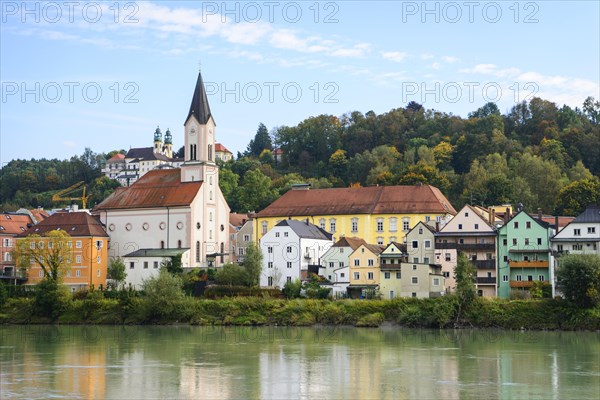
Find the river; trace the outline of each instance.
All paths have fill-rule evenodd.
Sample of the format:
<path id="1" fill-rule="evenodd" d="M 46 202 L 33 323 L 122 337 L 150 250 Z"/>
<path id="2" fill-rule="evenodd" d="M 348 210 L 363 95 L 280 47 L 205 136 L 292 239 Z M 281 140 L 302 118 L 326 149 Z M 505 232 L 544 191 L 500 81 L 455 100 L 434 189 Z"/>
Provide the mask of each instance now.
<path id="1" fill-rule="evenodd" d="M 157 398 L 208 399 L 507 399 L 600 399 L 600 334 L 591 332 L 534 332 L 479 330 L 417 330 L 388 327 L 374 329 L 337 327 L 270 327 L 254 328 L 250 327 L 132 326 L 0 326 L 0 398 L 5 399 L 153 399 Z"/>

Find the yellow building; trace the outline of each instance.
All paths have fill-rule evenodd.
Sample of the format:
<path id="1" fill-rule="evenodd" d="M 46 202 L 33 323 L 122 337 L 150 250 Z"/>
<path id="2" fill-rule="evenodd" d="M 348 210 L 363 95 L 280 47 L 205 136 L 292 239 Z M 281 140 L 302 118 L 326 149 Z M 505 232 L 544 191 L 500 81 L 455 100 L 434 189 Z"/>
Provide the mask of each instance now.
<path id="1" fill-rule="evenodd" d="M 376 245 L 366 244 L 361 244 L 349 257 L 350 283 L 348 287 L 348 295 L 353 298 L 358 298 L 362 296 L 368 296 L 367 292 L 371 291 L 371 293 L 379 289 L 380 278 L 379 255 L 384 248 Z"/>
<path id="2" fill-rule="evenodd" d="M 256 215 L 255 240 L 259 239 L 282 219 L 290 219 L 306 220 L 333 234 L 335 241 L 343 236 L 363 238 L 366 242 L 381 245 L 392 242 L 403 242 L 407 232 L 419 222 L 445 222 L 455 215 L 456 211 L 443 194 L 435 186 L 417 184 L 413 186 L 385 186 L 350 188 L 339 188 L 310 190 L 307 185 L 297 185 Z"/>
<path id="3" fill-rule="evenodd" d="M 24 241 L 31 235 L 40 235 L 36 243 L 32 242 L 31 245 L 47 248 L 49 239 L 44 237 L 48 232 L 55 230 L 62 230 L 71 236 L 69 245 L 70 251 L 71 266 L 66 272 L 63 283 L 73 291 L 89 287 L 92 285 L 96 288 L 106 286 L 108 259 L 108 242 L 109 238 L 103 226 L 97 219 L 86 212 L 57 212 L 19 235 L 17 240 Z M 31 285 L 39 283 L 44 277 L 43 269 L 37 264 L 32 263 L 29 269 L 26 284 Z"/>

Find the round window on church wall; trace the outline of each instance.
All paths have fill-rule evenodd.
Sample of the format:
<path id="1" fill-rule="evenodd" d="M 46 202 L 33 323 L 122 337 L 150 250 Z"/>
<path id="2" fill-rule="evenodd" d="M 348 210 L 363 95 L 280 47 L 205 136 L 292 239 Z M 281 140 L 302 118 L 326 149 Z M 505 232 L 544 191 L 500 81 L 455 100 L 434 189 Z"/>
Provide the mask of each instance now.
<path id="1" fill-rule="evenodd" d="M 148 230 L 149 228 L 149 224 L 145 222 L 146 223 L 143 223 L 142 227 L 144 230 Z"/>
<path id="2" fill-rule="evenodd" d="M 114 224 L 110 224 L 108 227 L 108 228 L 110 231 L 114 231 L 115 230 L 115 226 Z"/>
<path id="3" fill-rule="evenodd" d="M 181 230 L 182 228 L 183 230 L 183 222 L 179 221 L 176 225 L 177 229 Z"/>
<path id="4" fill-rule="evenodd" d="M 161 230 L 165 230 L 166 228 L 166 223 L 164 222 L 160 222 L 159 227 Z"/>
<path id="5" fill-rule="evenodd" d="M 220 230 L 223 231 L 224 231 L 224 225 L 220 225 Z"/>
<path id="6" fill-rule="evenodd" d="M 127 223 L 125 226 L 125 228 L 128 232 L 129 231 L 133 228 L 132 227 L 131 223 Z"/>
<path id="7" fill-rule="evenodd" d="M 197 229 L 200 229 L 201 227 L 200 221 L 199 223 L 198 221 L 196 225 Z"/>

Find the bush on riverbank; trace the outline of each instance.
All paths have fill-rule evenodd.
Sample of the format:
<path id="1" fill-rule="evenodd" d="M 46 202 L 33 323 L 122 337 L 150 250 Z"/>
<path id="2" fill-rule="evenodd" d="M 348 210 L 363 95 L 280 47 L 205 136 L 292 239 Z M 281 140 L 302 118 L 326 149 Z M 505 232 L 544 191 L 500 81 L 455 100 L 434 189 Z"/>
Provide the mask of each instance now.
<path id="1" fill-rule="evenodd" d="M 416 328 L 455 328 L 458 300 L 454 295 L 428 299 L 402 298 L 391 300 L 331 300 L 301 299 L 287 300 L 270 298 L 238 297 L 215 300 L 201 299 L 185 296 L 159 307 L 154 296 L 122 296 L 118 298 L 105 298 L 97 292 L 90 292 L 85 298 L 68 301 L 54 322 L 50 316 L 36 316 L 35 298 L 8 298 L 0 309 L 0 323 L 28 324 L 33 323 L 88 324 L 157 324 L 186 323 L 198 325 L 276 325 L 307 326 L 316 324 L 331 325 L 376 326 L 387 323 Z M 554 299 L 535 301 L 513 301 L 498 299 L 478 298 L 464 309 L 458 326 L 482 328 L 525 329 L 600 330 L 600 308 L 585 309 L 579 308 L 564 300 Z"/>

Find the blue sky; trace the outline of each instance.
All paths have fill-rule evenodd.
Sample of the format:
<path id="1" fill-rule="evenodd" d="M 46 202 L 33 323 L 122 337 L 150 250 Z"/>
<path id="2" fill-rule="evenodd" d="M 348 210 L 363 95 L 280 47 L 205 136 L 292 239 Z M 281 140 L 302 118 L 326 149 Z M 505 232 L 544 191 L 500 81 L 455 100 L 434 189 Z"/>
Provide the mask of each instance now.
<path id="1" fill-rule="evenodd" d="M 271 128 L 283 125 L 293 125 L 310 116 L 322 114 L 340 115 L 352 111 L 383 113 L 414 100 L 430 108 L 465 116 L 488 101 L 495 101 L 504 113 L 518 101 L 534 96 L 579 108 L 587 96 L 600 97 L 600 10 L 598 1 L 472 2 L 405 2 L 383 1 L 291 2 L 283 1 L 233 2 L 155 1 L 133 2 L 23 2 L 2 0 L 0 76 L 2 87 L 0 118 L 0 163 L 17 158 L 69 158 L 89 147 L 98 153 L 123 148 L 150 146 L 156 125 L 173 133 L 175 149 L 183 144 L 183 121 L 187 115 L 200 63 L 210 102 L 217 125 L 217 139 L 234 153 L 244 150 L 261 122 Z"/>

